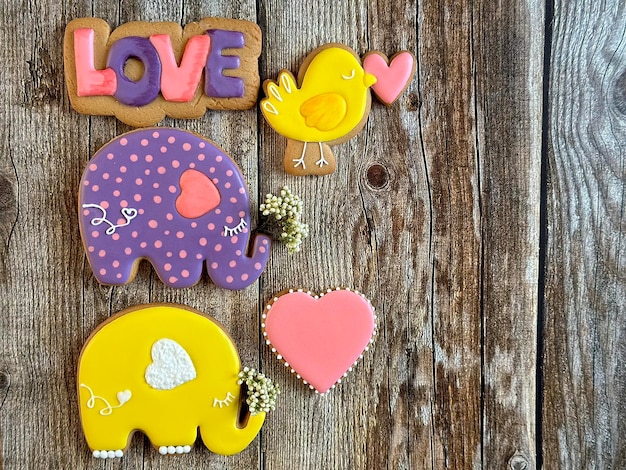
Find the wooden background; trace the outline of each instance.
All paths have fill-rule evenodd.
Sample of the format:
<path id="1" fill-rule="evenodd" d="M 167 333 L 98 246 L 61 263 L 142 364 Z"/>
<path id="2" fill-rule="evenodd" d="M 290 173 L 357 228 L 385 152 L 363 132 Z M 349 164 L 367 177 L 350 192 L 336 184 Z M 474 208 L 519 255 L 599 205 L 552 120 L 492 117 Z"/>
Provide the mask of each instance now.
<path id="1" fill-rule="evenodd" d="M 4 469 L 154 468 L 307 469 L 535 469 L 626 469 L 626 224 L 625 220 L 626 142 L 626 4 L 619 0 L 478 0 L 318 2 L 167 0 L 102 1 L 4 0 L 0 3 L 0 278 L 0 429 Z M 162 124 L 193 130 L 219 142 L 241 166 L 250 186 L 255 211 L 261 196 L 286 184 L 305 200 L 304 216 L 312 232 L 301 253 L 291 256 L 278 244 L 260 281 L 240 293 L 218 289 L 205 277 L 194 289 L 167 289 L 145 263 L 133 284 L 116 288 L 99 286 L 86 263 L 77 226 L 76 191 L 85 164 L 99 147 L 129 128 L 110 117 L 83 117 L 70 109 L 63 78 L 62 41 L 64 27 L 72 18 L 97 15 L 114 26 L 133 20 L 189 22 L 205 16 L 235 17 L 257 22 L 265 34 L 259 74 L 272 79 L 285 66 L 295 72 L 308 51 L 330 40 L 347 44 L 362 54 L 375 48 L 389 54 L 409 48 L 418 58 L 417 76 L 401 100 L 389 109 L 375 102 L 365 130 L 336 149 L 339 170 L 331 176 L 295 178 L 282 170 L 283 139 L 266 125 L 257 109 L 244 112 L 209 112 L 200 120 L 165 120 Z M 122 461 L 105 462 L 92 459 L 80 432 L 74 372 L 82 342 L 103 319 L 127 306 L 154 301 L 180 302 L 213 315 L 234 335 L 244 364 L 260 367 L 283 387 L 278 409 L 269 415 L 261 434 L 243 453 L 232 457 L 216 456 L 198 444 L 188 456 L 162 458 L 139 433 Z M 259 312 L 273 293 L 295 285 L 317 290 L 340 284 L 363 290 L 379 310 L 380 334 L 362 364 L 329 396 L 318 397 L 289 374 L 261 341 Z"/>

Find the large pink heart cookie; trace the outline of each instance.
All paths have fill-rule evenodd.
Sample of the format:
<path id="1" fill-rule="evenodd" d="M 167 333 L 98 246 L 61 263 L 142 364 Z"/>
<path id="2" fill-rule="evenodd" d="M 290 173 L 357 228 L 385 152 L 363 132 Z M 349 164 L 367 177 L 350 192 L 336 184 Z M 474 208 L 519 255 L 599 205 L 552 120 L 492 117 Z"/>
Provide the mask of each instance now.
<path id="1" fill-rule="evenodd" d="M 262 329 L 267 343 L 282 361 L 307 384 L 318 392 L 323 394 L 336 385 L 356 363 L 373 339 L 376 327 L 374 309 L 364 295 L 348 289 L 328 290 L 318 296 L 300 289 L 296 291 L 291 290 L 274 298 L 263 315 Z"/>
<path id="2" fill-rule="evenodd" d="M 416 65 L 415 57 L 409 51 L 401 51 L 394 55 L 389 61 L 384 54 L 377 51 L 372 51 L 364 56 L 363 61 L 363 67 L 366 72 L 375 76 L 377 81 L 371 88 L 381 101 L 387 105 L 392 105 L 402 93 L 406 89 L 414 74 Z"/>

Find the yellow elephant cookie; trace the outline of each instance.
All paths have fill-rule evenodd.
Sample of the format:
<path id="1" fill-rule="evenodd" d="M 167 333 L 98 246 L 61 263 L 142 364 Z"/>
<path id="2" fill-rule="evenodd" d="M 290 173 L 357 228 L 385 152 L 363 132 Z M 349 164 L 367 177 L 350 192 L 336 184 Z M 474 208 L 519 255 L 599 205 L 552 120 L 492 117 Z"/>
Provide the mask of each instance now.
<path id="1" fill-rule="evenodd" d="M 195 442 L 199 428 L 202 441 L 213 452 L 226 455 L 235 454 L 245 449 L 258 433 L 265 419 L 265 412 L 272 409 L 278 389 L 267 378 L 247 368 L 242 371 L 237 351 L 231 339 L 218 323 L 208 316 L 186 307 L 169 304 L 151 304 L 124 310 L 103 323 L 88 339 L 80 355 L 78 371 L 78 398 L 83 431 L 89 446 L 97 458 L 122 457 L 135 431 L 143 431 L 161 454 L 188 453 Z M 273 397 L 259 406 L 258 400 L 245 401 L 243 390 L 247 390 L 249 396 L 258 384 L 264 389 L 255 396 L 262 394 Z"/>

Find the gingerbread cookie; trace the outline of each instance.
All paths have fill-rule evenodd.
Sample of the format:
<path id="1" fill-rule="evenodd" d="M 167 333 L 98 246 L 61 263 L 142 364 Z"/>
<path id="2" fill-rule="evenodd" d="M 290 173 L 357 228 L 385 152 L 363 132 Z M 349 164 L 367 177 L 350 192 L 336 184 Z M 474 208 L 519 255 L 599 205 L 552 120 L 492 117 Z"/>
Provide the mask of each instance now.
<path id="1" fill-rule="evenodd" d="M 129 283 L 135 276 L 139 260 L 146 259 L 151 262 L 162 281 L 170 287 L 190 287 L 200 279 L 204 260 L 209 275 L 216 284 L 227 289 L 243 289 L 258 279 L 266 264 L 270 249 L 270 238 L 264 235 L 250 236 L 250 203 L 246 184 L 238 167 L 226 153 L 212 142 L 198 135 L 182 130 L 162 127 L 132 131 L 114 139 L 99 150 L 87 165 L 81 181 L 79 197 L 79 221 L 81 234 L 89 262 L 98 281 L 107 285 L 119 285 Z"/>
<path id="2" fill-rule="evenodd" d="M 302 289 L 291 289 L 276 295 L 266 308 L 262 317 L 262 328 L 266 342 L 277 356 L 295 374 L 317 392 L 323 394 L 335 386 L 354 366 L 373 340 L 376 327 L 374 309 L 365 296 L 357 291 L 336 288 L 315 295 Z"/>
<path id="3" fill-rule="evenodd" d="M 69 97 L 73 108 L 80 113 L 95 115 L 114 115 L 123 122 L 136 127 L 153 125 L 167 116 L 178 118 L 199 118 L 209 109 L 225 110 L 248 109 L 255 105 L 259 89 L 258 60 L 261 49 L 261 31 L 257 25 L 248 21 L 222 18 L 204 18 L 195 23 L 187 24 L 183 30 L 179 24 L 171 22 L 150 23 L 146 22 L 131 22 L 120 26 L 112 32 L 106 22 L 97 18 L 80 18 L 72 21 L 66 27 L 64 43 L 65 74 Z"/>
<path id="4" fill-rule="evenodd" d="M 210 317 L 187 307 L 164 304 L 152 304 L 127 309 L 111 317 L 97 328 L 87 340 L 80 355 L 77 380 L 80 415 L 85 438 L 95 458 L 122 457 L 135 431 L 142 431 L 161 454 L 188 453 L 195 442 L 199 428 L 202 441 L 213 452 L 226 455 L 235 454 L 246 448 L 259 432 L 268 410 L 273 409 L 278 390 L 266 377 L 241 367 L 238 353 L 231 339 L 221 326 Z M 244 397 L 242 382 L 254 382 L 263 390 L 252 399 Z"/>
<path id="5" fill-rule="evenodd" d="M 325 175 L 335 171 L 335 159 L 329 147 L 349 140 L 363 128 L 369 114 L 371 101 L 370 86 L 385 104 L 390 105 L 395 101 L 409 84 L 415 71 L 415 59 L 409 51 L 403 51 L 393 56 L 390 62 L 383 54 L 376 51 L 366 54 L 362 63 L 354 51 L 348 47 L 340 44 L 326 44 L 309 54 L 300 68 L 297 81 L 289 71 L 283 70 L 276 81 L 268 80 L 263 84 L 266 98 L 261 101 L 261 110 L 269 124 L 280 134 L 288 138 L 284 161 L 286 172 L 295 175 Z"/>

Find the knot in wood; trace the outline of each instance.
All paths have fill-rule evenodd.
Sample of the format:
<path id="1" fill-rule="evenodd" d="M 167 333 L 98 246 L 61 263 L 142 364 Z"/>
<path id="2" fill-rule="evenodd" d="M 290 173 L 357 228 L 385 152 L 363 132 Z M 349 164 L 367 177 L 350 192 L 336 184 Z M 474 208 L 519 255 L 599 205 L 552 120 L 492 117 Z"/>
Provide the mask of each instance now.
<path id="1" fill-rule="evenodd" d="M 10 378 L 8 374 L 4 372 L 0 371 L 0 408 L 2 408 L 2 406 L 7 395 L 10 383 Z"/>
<path id="2" fill-rule="evenodd" d="M 7 214 L 16 210 L 16 206 L 15 193 L 12 182 L 4 175 L 0 173 L 0 226 L 3 219 L 2 214 Z"/>
<path id="3" fill-rule="evenodd" d="M 63 96 L 63 82 L 57 77 L 62 77 L 62 73 L 59 69 L 58 51 L 54 50 L 52 55 L 49 50 L 43 47 L 39 47 L 32 59 L 27 61 L 30 76 L 30 80 L 26 80 L 24 84 L 25 94 L 25 101 L 26 105 L 39 106 L 43 104 L 57 103 L 61 101 Z"/>
<path id="4" fill-rule="evenodd" d="M 367 170 L 366 175 L 366 179 L 370 187 L 374 189 L 381 189 L 388 185 L 389 179 L 389 173 L 387 169 L 381 164 L 375 163 L 370 166 Z"/>
<path id="5" fill-rule="evenodd" d="M 522 453 L 518 451 L 509 459 L 508 464 L 508 468 L 512 470 L 530 470 L 529 461 Z"/>
<path id="6" fill-rule="evenodd" d="M 9 377 L 7 373 L 0 371 L 0 391 L 4 389 L 8 388 L 9 384 Z"/>
<path id="7" fill-rule="evenodd" d="M 411 93 L 407 95 L 406 103 L 406 107 L 407 111 L 418 111 L 420 105 L 420 101 L 419 96 L 417 93 Z"/>
<path id="8" fill-rule="evenodd" d="M 613 97 L 615 105 L 620 113 L 626 115 L 626 70 L 617 78 L 613 91 Z"/>

